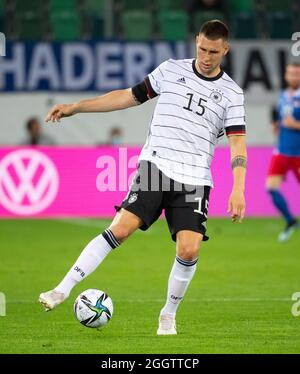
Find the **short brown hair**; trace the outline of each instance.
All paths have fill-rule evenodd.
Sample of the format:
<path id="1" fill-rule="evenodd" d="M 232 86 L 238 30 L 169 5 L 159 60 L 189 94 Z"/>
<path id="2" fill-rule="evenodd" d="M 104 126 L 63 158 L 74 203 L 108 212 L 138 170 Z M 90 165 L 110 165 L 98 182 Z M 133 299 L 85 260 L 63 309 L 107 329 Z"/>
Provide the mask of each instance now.
<path id="1" fill-rule="evenodd" d="M 204 23 L 201 28 L 199 33 L 202 34 L 209 39 L 214 40 L 220 39 L 220 38 L 226 41 L 228 41 L 229 37 L 229 30 L 225 23 L 217 19 L 213 20 L 211 20 Z"/>
<path id="2" fill-rule="evenodd" d="M 288 67 L 289 66 L 296 67 L 300 67 L 300 62 L 296 61 L 292 61 L 288 63 L 287 66 Z"/>

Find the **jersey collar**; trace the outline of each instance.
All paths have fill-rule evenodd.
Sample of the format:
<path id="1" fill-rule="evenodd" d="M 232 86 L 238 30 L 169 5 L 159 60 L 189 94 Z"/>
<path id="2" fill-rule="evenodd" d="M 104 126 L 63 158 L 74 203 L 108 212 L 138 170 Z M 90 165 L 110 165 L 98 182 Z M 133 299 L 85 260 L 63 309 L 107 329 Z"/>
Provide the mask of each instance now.
<path id="1" fill-rule="evenodd" d="M 196 75 L 200 78 L 207 81 L 213 81 L 217 80 L 222 77 L 222 76 L 224 72 L 221 68 L 221 71 L 218 73 L 219 74 L 213 77 L 207 77 L 198 72 L 198 70 L 196 68 L 195 63 L 196 65 L 196 60 L 194 59 L 192 63 L 193 70 Z"/>

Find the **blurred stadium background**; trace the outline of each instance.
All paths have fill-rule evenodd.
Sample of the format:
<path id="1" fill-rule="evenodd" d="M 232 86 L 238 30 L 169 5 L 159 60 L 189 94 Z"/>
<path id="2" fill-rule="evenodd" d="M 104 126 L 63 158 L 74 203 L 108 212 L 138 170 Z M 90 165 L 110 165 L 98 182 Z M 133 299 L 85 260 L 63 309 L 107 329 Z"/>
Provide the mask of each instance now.
<path id="1" fill-rule="evenodd" d="M 1 108 L 9 108 L 12 99 L 18 111 L 2 110 L 2 125 L 5 129 L 0 138 L 0 144 L 19 144 L 25 137 L 25 121 L 34 114 L 43 119 L 51 104 L 58 102 L 66 102 L 134 84 L 161 61 L 169 57 L 178 58 L 192 57 L 194 53 L 194 38 L 203 22 L 213 18 L 223 19 L 229 24 L 232 38 L 232 51 L 225 63 L 226 70 L 245 89 L 247 105 L 248 139 L 249 144 L 273 144 L 273 139 L 269 127 L 271 106 L 275 104 L 278 91 L 283 85 L 283 71 L 285 63 L 291 57 L 292 33 L 300 30 L 300 3 L 296 0 L 266 0 L 262 1 L 248 0 L 202 0 L 152 0 L 64 0 L 0 0 L 0 29 L 7 37 L 7 58 L 1 59 L 0 72 Z M 123 129 L 123 143 L 128 144 L 143 144 L 154 102 L 139 110 L 100 116 L 82 116 L 71 120 L 72 124 L 58 130 L 50 126 L 43 130 L 58 144 L 91 144 L 106 143 L 110 127 L 116 125 Z M 72 48 L 74 41 L 78 43 Z"/>
<path id="2" fill-rule="evenodd" d="M 176 342 L 166 338 L 167 344 L 153 340 L 156 316 L 165 294 L 165 284 L 174 254 L 174 246 L 168 239 L 167 228 L 160 222 L 144 236 L 140 233 L 123 246 L 129 249 L 109 259 L 107 264 L 79 287 L 77 291 L 90 287 L 104 288 L 116 303 L 116 316 L 102 336 L 107 337 L 107 346 L 89 330 L 84 336 L 70 316 L 72 300 L 52 315 L 40 317 L 40 308 L 34 304 L 40 291 L 50 288 L 61 278 L 83 246 L 109 222 L 94 218 L 113 216 L 113 207 L 125 193 L 101 192 L 98 182 L 99 172 L 109 160 L 100 157 L 112 157 L 116 162 L 118 170 L 134 170 L 139 147 L 144 143 L 155 101 L 137 108 L 106 114 L 79 115 L 63 121 L 61 125 L 43 125 L 43 118 L 54 103 L 66 103 L 134 85 L 166 58 L 190 58 L 194 56 L 194 39 L 204 21 L 217 18 L 227 21 L 231 32 L 231 52 L 224 62 L 224 69 L 245 90 L 249 152 L 249 166 L 247 190 L 248 213 L 253 217 L 277 216 L 264 188 L 265 176 L 275 140 L 270 129 L 271 114 L 280 89 L 284 87 L 284 69 L 286 62 L 300 58 L 292 55 L 292 33 L 300 31 L 300 0 L 229 0 L 225 1 L 201 0 L 0 0 L 0 31 L 6 36 L 6 56 L 0 57 L 0 218 L 1 262 L 4 270 L 0 276 L 0 290 L 7 295 L 7 318 L 0 318 L 0 352 L 107 352 L 187 353 L 192 352 L 299 352 L 300 344 L 295 318 L 290 314 L 291 294 L 298 290 L 299 236 L 295 236 L 283 249 L 275 240 L 284 223 L 275 218 L 253 218 L 234 228 L 224 219 L 211 219 L 209 226 L 213 238 L 205 247 L 199 273 L 183 306 L 181 317 L 183 327 L 189 328 L 188 297 L 200 319 L 193 314 L 194 336 L 184 335 Z M 231 176 L 226 139 L 222 139 L 214 167 L 216 187 L 211 202 L 211 216 L 225 217 Z M 18 147 L 31 144 L 27 129 L 31 117 L 41 123 L 40 147 L 25 147 L 45 156 L 51 163 L 30 153 L 17 154 L 23 161 L 23 167 L 15 161 Z M 299 186 L 289 177 L 284 187 L 295 213 L 300 214 Z M 36 165 L 40 162 L 48 172 L 39 190 L 33 191 L 43 173 Z M 126 155 L 120 153 L 115 145 L 129 146 Z M 20 189 L 21 176 L 33 179 Z M 169 250 L 165 252 L 151 246 L 158 242 Z M 30 174 L 28 165 L 36 166 L 36 176 Z M 160 264 L 158 276 L 150 270 L 156 268 L 155 261 Z M 123 177 L 118 174 L 118 186 L 124 185 Z M 55 219 L 41 221 L 28 219 L 38 217 Z M 19 318 L 21 308 L 27 322 Z M 143 246 L 143 259 L 139 262 L 141 248 Z M 150 288 L 148 294 L 141 285 Z M 10 339 L 19 336 L 18 343 Z M 88 344 L 93 338 L 93 348 Z"/>

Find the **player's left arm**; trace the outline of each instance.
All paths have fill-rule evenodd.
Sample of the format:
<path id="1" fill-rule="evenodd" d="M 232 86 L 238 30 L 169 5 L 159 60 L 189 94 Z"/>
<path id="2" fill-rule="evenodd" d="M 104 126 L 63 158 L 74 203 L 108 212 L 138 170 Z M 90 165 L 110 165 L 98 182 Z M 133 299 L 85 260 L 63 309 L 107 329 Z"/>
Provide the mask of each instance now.
<path id="1" fill-rule="evenodd" d="M 290 116 L 288 116 L 283 119 L 283 125 L 288 128 L 300 131 L 300 121 L 297 121 L 294 117 Z"/>
<path id="2" fill-rule="evenodd" d="M 231 215 L 233 223 L 237 221 L 241 223 L 244 217 L 246 204 L 244 195 L 247 160 L 246 137 L 243 135 L 231 135 L 228 136 L 231 154 L 231 164 L 233 175 L 233 186 L 232 191 L 229 198 L 228 205 L 228 211 Z"/>

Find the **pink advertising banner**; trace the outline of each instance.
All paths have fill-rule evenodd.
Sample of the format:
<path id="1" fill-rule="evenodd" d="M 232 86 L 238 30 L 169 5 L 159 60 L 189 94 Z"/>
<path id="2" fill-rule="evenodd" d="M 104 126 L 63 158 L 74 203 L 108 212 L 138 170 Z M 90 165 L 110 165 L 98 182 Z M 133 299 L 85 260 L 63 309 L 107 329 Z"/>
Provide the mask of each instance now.
<path id="1" fill-rule="evenodd" d="M 114 205 L 120 204 L 127 192 L 129 184 L 135 173 L 140 148 L 133 147 L 1 147 L 0 152 L 0 218 L 61 217 L 111 217 L 115 214 Z M 248 153 L 249 158 L 246 195 L 248 216 L 273 216 L 277 214 L 264 187 L 266 174 L 273 149 L 269 147 L 250 147 Z M 231 191 L 232 181 L 229 152 L 229 148 L 217 148 L 212 167 L 215 187 L 211 192 L 209 211 L 209 216 L 226 216 L 227 204 L 228 197 Z M 299 186 L 293 175 L 289 174 L 282 188 L 295 214 L 300 214 Z"/>

